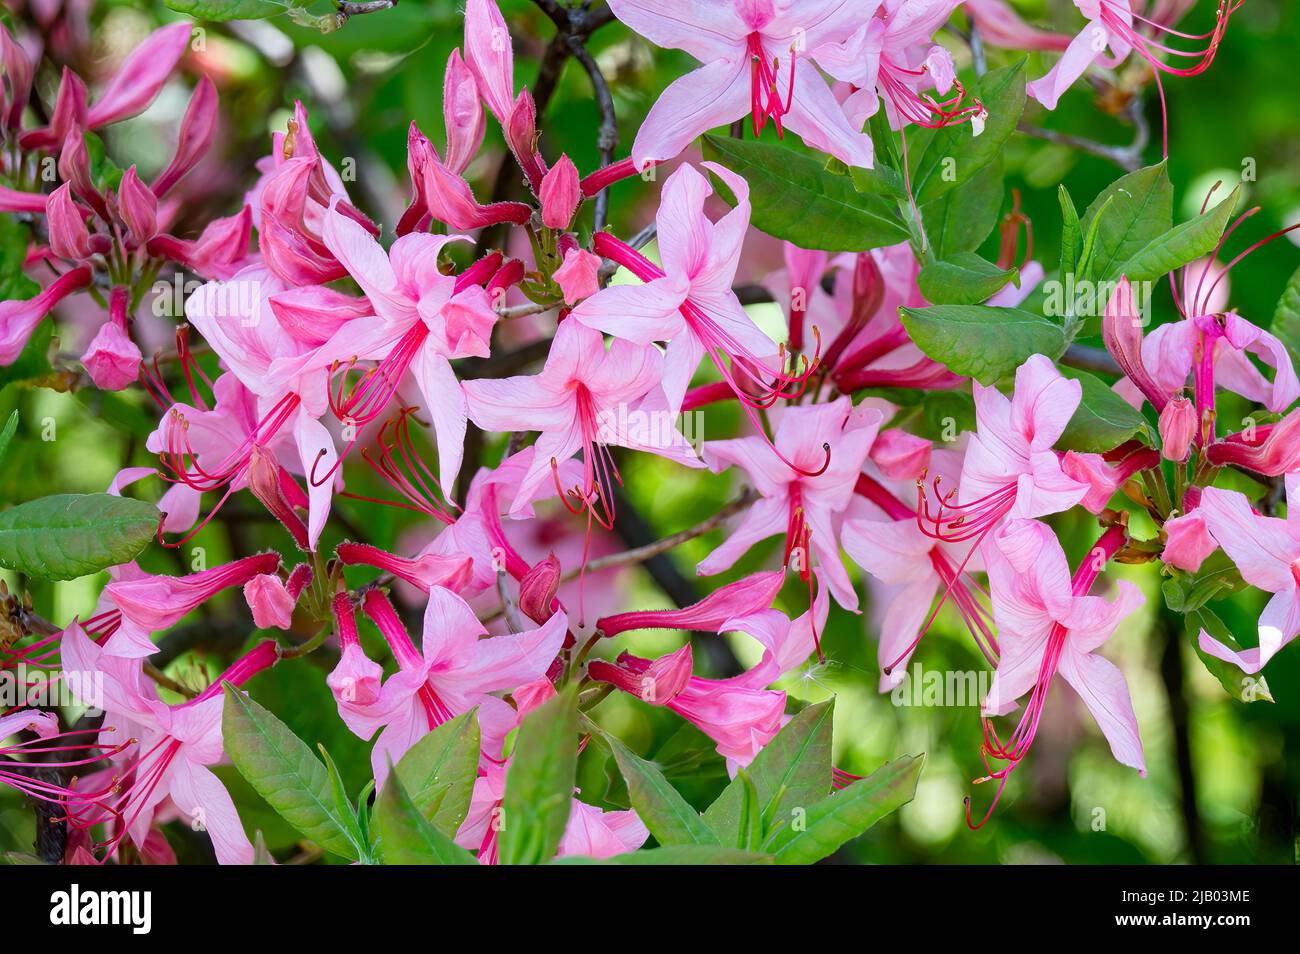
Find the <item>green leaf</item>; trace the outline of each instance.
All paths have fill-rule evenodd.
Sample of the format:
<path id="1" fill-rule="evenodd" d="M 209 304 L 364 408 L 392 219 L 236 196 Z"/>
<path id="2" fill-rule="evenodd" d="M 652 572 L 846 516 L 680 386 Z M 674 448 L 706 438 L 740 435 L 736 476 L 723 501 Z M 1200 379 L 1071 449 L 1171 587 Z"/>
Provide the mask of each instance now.
<path id="1" fill-rule="evenodd" d="M 396 771 L 391 771 L 378 800 L 375 817 L 375 825 L 383 860 L 386 865 L 477 865 L 474 856 L 428 822 L 406 791 Z"/>
<path id="2" fill-rule="evenodd" d="M 771 855 L 718 846 L 692 845 L 674 845 L 621 854 L 603 860 L 584 856 L 568 856 L 555 860 L 553 864 L 566 865 L 764 865 L 774 863 Z"/>
<path id="3" fill-rule="evenodd" d="M 1123 273 L 1133 282 L 1155 280 L 1182 266 L 1213 252 L 1238 204 L 1241 187 L 1237 186 L 1230 195 L 1213 208 L 1188 221 L 1176 226 L 1153 239 L 1115 268 L 1113 278 Z"/>
<path id="4" fill-rule="evenodd" d="M 19 419 L 17 410 L 12 411 L 4 427 L 0 432 L 0 461 L 2 461 L 10 443 L 16 431 Z"/>
<path id="5" fill-rule="evenodd" d="M 968 391 L 952 390 L 922 391 L 915 389 L 890 389 L 868 389 L 867 394 L 882 397 L 900 406 L 900 411 L 891 422 L 891 427 L 903 428 L 917 436 L 933 441 L 953 442 L 963 431 L 975 430 L 976 426 L 973 396 Z"/>
<path id="6" fill-rule="evenodd" d="M 972 377 L 986 386 L 1010 374 L 1030 356 L 1039 353 L 1054 359 L 1062 354 L 1068 342 L 1061 325 L 1042 315 L 1020 309 L 973 305 L 938 305 L 928 308 L 900 308 L 902 321 L 912 340 L 926 355 L 942 363 L 955 373 Z"/>
<path id="7" fill-rule="evenodd" d="M 94 573 L 114 565 L 129 562 L 148 544 L 158 529 L 161 516 L 155 505 L 139 500 L 102 493 L 53 495 L 22 504 L 0 513 L 0 567 L 51 580 L 68 580 Z"/>
<path id="8" fill-rule="evenodd" d="M 704 135 L 704 155 L 744 177 L 749 182 L 753 226 L 802 248 L 857 252 L 898 243 L 908 238 L 908 232 L 896 214 L 896 205 L 869 193 L 859 192 L 852 177 L 832 174 L 816 161 L 784 147 L 765 142 Z M 730 199 L 725 187 L 720 194 Z"/>
<path id="9" fill-rule="evenodd" d="M 444 833 L 454 836 L 468 812 L 477 771 L 480 745 L 480 733 L 476 708 L 438 726 L 422 738 L 404 754 L 396 765 L 395 772 L 423 817 Z"/>
<path id="10" fill-rule="evenodd" d="M 196 19 L 216 22 L 263 19 L 285 12 L 289 4 L 270 0 L 164 0 L 166 6 L 172 10 L 192 16 Z"/>
<path id="11" fill-rule="evenodd" d="M 904 757 L 888 763 L 874 773 L 808 807 L 800 825 L 785 826 L 770 838 L 764 849 L 773 853 L 778 864 L 812 864 L 830 855 L 850 840 L 859 836 L 882 818 L 913 799 L 925 756 Z"/>
<path id="12" fill-rule="evenodd" d="M 1220 618 L 1205 606 L 1185 614 L 1186 633 L 1206 669 L 1217 679 L 1230 696 L 1242 702 L 1274 701 L 1264 676 L 1258 673 L 1253 675 L 1244 673 L 1237 666 L 1204 652 L 1200 646 L 1199 633 L 1203 629 L 1216 639 L 1234 651 L 1239 651 L 1243 648 Z"/>
<path id="13" fill-rule="evenodd" d="M 911 185 L 917 204 L 928 203 L 972 179 L 976 173 L 1002 155 L 1003 148 L 1019 122 L 1025 103 L 1024 59 L 1013 65 L 988 71 L 973 84 L 973 95 L 979 98 L 989 114 L 980 136 L 973 136 L 970 123 L 960 123 L 938 129 L 932 134 L 924 134 L 909 138 L 912 163 Z"/>
<path id="14" fill-rule="evenodd" d="M 974 304 L 985 301 L 1011 281 L 1019 282 L 1018 268 L 1003 270 L 972 252 L 960 252 L 945 260 L 927 262 L 919 271 L 918 286 L 925 298 L 936 304 Z"/>
<path id="15" fill-rule="evenodd" d="M 229 683 L 225 683 L 225 700 L 223 712 L 223 737 L 226 750 L 237 769 L 259 794 L 286 820 L 305 836 L 331 852 L 355 861 L 360 857 L 359 846 L 353 844 L 349 835 L 349 826 L 330 802 L 330 773 L 306 744 L 295 735 L 273 714 Z"/>
<path id="16" fill-rule="evenodd" d="M 503 824 L 500 834 L 500 858 L 503 864 L 541 864 L 553 858 L 563 836 L 571 808 L 576 773 L 578 720 L 575 691 L 571 687 L 545 703 L 526 718 L 517 735 L 512 761 L 507 774 L 501 817 Z"/>
<path id="17" fill-rule="evenodd" d="M 1085 453 L 1103 453 L 1113 449 L 1141 432 L 1149 433 L 1149 425 L 1145 418 L 1101 380 L 1091 374 L 1067 368 L 1066 375 L 1080 381 L 1082 388 L 1080 403 L 1056 445 L 1059 450 L 1072 450 Z"/>
<path id="18" fill-rule="evenodd" d="M 940 259 L 947 259 L 959 252 L 974 252 L 989 235 L 997 224 L 1004 196 L 1002 160 L 998 157 L 973 175 L 966 188 L 951 191 L 920 208 L 921 217 L 933 253 Z"/>
<path id="19" fill-rule="evenodd" d="M 1062 212 L 1063 229 L 1060 258 L 1060 276 L 1062 281 L 1076 270 L 1082 250 L 1082 229 L 1076 208 L 1066 188 L 1063 183 L 1058 190 L 1058 197 Z"/>
<path id="20" fill-rule="evenodd" d="M 1092 252 L 1091 263 L 1085 277 L 1095 281 L 1104 281 L 1118 278 L 1123 264 L 1172 229 L 1172 187 L 1168 177 L 1166 162 L 1137 170 L 1122 177 L 1102 191 L 1085 212 L 1081 225 L 1085 234 L 1097 225 L 1095 245 Z"/>
<path id="21" fill-rule="evenodd" d="M 763 748 L 744 772 L 738 774 L 704 814 L 704 820 L 723 844 L 754 845 L 752 832 L 760 839 L 773 829 L 788 824 L 795 808 L 808 805 L 830 792 L 832 777 L 831 750 L 834 700 L 805 707 Z M 754 801 L 751 807 L 747 802 L 747 789 L 752 786 Z"/>
<path id="22" fill-rule="evenodd" d="M 1284 343 L 1290 352 L 1294 363 L 1300 366 L 1300 267 L 1290 277 L 1276 306 L 1271 327 L 1271 332 Z"/>
<path id="23" fill-rule="evenodd" d="M 627 786 L 632 806 L 651 833 L 662 845 L 718 845 L 718 841 L 711 829 L 704 823 L 699 814 L 672 786 L 654 763 L 641 759 L 618 739 L 608 734 L 601 735 L 609 746 Z"/>

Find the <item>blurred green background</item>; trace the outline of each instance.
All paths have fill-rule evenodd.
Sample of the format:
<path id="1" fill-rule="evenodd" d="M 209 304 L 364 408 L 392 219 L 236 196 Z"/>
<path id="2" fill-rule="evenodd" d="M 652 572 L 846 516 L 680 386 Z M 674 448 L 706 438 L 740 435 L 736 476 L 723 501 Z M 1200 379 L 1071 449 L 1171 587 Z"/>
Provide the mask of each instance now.
<path id="1" fill-rule="evenodd" d="M 915 801 L 840 853 L 835 860 L 868 863 L 1066 862 L 1076 863 L 1295 862 L 1297 855 L 1296 800 L 1300 782 L 1300 650 L 1277 655 L 1266 672 L 1275 703 L 1232 701 L 1196 658 L 1177 618 L 1161 610 L 1158 570 L 1149 565 L 1120 571 L 1141 586 L 1149 600 L 1106 647 L 1129 680 L 1146 750 L 1148 778 L 1118 765 L 1072 691 L 1054 687 L 1034 752 L 1015 775 L 992 822 L 976 833 L 966 829 L 961 799 L 970 793 L 980 814 L 992 794 L 969 782 L 980 773 L 980 721 L 975 706 L 900 706 L 878 693 L 872 607 L 855 617 L 834 607 L 824 642 L 828 663 L 791 677 L 786 687 L 798 701 L 836 696 L 836 765 L 862 775 L 900 753 L 926 751 L 928 760 Z M 391 228 L 403 201 L 407 125 L 413 120 L 442 147 L 441 79 L 449 52 L 461 43 L 461 16 L 452 0 L 405 0 L 394 10 L 354 19 L 330 36 L 292 25 L 284 16 L 258 24 L 208 25 L 204 68 L 218 72 L 225 121 L 210 174 L 190 194 L 184 221 L 235 211 L 274 130 L 283 128 L 294 99 L 304 100 L 323 153 L 336 163 L 355 160 L 357 204 Z M 1300 39 L 1300 3 L 1251 0 L 1234 16 L 1213 68 L 1200 78 L 1168 80 L 1170 167 L 1179 218 L 1193 214 L 1217 178 L 1230 190 L 1248 168 L 1247 201 L 1264 208 L 1232 238 L 1229 255 L 1300 217 L 1300 123 L 1293 86 Z M 0 390 L 0 415 L 22 411 L 20 437 L 0 467 L 0 499 L 16 502 L 55 491 L 101 491 L 121 466 L 154 463 L 142 446 L 157 414 L 141 393 L 59 392 L 18 384 Z M 1019 134 L 1005 155 L 1008 189 L 1017 188 L 1034 227 L 1034 256 L 1052 268 L 1061 231 L 1055 187 L 1064 181 L 1080 209 L 1123 171 L 1104 159 Z M 726 781 L 725 769 L 700 734 L 669 713 L 616 696 L 601 705 L 599 716 L 637 751 L 657 759 L 691 799 L 705 805 Z M 251 684 L 252 692 L 309 741 L 325 741 L 356 791 L 368 775 L 367 748 L 339 723 L 322 677 L 329 660 L 312 658 L 277 667 Z M 735 495 L 739 478 L 681 471 L 651 457 L 621 457 L 627 499 L 655 538 L 696 523 Z M 656 92 L 692 66 L 684 54 L 656 50 L 616 22 L 598 29 L 589 45 L 614 88 L 623 156 Z M 566 151 L 584 173 L 599 165 L 594 138 L 600 117 L 581 67 L 569 60 L 540 125 L 548 158 Z M 191 638 L 168 642 L 170 674 L 202 683 L 248 638 L 237 593 L 179 627 Z M 187 91 L 178 83 L 144 116 L 107 132 L 117 165 L 164 166 Z M 1300 252 L 1285 238 L 1256 252 L 1232 273 L 1232 305 L 1264 326 Z M 286 541 L 247 501 L 238 501 L 194 541 L 209 565 Z M 1133 133 L 1080 86 L 1051 114 L 1031 104 L 1026 121 L 1109 143 L 1126 144 Z M 428 537 L 403 512 L 344 499 L 324 541 L 327 546 L 363 527 L 374 544 L 407 547 Z M 93 9 L 92 54 L 132 45 L 154 23 L 177 15 L 145 5 L 104 3 Z M 553 25 L 529 0 L 501 0 L 516 43 L 516 82 L 532 85 Z M 38 612 L 61 623 L 92 608 L 102 578 L 50 585 L 0 574 L 12 588 L 30 588 Z M 955 619 L 945 613 L 915 658 L 928 670 L 979 670 L 985 666 Z M 714 585 L 780 559 L 780 540 L 758 547 L 729 575 L 696 584 L 693 565 L 721 539 L 716 531 L 673 552 L 671 560 L 688 586 Z M 651 221 L 657 185 L 633 179 L 613 189 L 611 226 L 625 236 Z M 627 803 L 607 754 L 592 745 L 581 764 L 582 798 L 599 804 Z M 263 830 L 273 851 L 290 848 L 294 835 L 230 772 L 247 826 Z M 0 850 L 30 850 L 31 812 L 0 789 Z M 671 604 L 647 573 L 632 570 L 615 581 L 628 608 Z M 1263 599 L 1252 592 L 1214 605 L 1236 634 L 1251 634 Z M 1027 18 L 1073 34 L 1082 22 L 1071 3 L 1016 4 Z M 491 194 L 503 148 L 490 118 L 487 149 L 470 169 L 480 200 Z M 1058 525 L 1074 560 L 1086 551 L 1096 531 L 1090 521 L 1074 515 Z M 181 572 L 194 555 L 152 547 L 141 562 L 154 571 Z M 730 437 L 740 426 L 734 408 L 706 409 L 705 437 Z M 755 235 L 747 282 L 779 263 L 775 244 Z M 677 641 L 657 635 L 618 642 L 649 656 L 676 647 Z M 168 830 L 184 859 L 203 859 L 206 847 L 189 832 Z M 1159 159 L 1159 115 L 1151 89 L 1144 105 L 1154 133 L 1144 161 Z M 1202 0 L 1184 23 L 1208 30 L 1214 9 Z M 354 468 L 348 479 L 360 494 L 378 490 L 369 474 Z M 1166 287 L 1155 303 L 1156 322 L 1176 317 Z M 783 608 L 802 613 L 808 597 L 791 584 Z M 728 638 L 742 663 L 758 656 L 749 639 Z M 471 456 L 491 465 L 502 451 L 489 440 Z M 943 35 L 962 68 L 970 63 L 959 38 Z M 1031 53 L 1030 76 L 1042 75 L 1048 59 Z M 697 653 L 698 666 L 726 665 L 716 654 Z M 152 500 L 164 487 L 151 479 L 138 492 Z M 989 48 L 991 66 L 1019 55 Z M 775 306 L 756 306 L 756 317 L 771 322 Z"/>

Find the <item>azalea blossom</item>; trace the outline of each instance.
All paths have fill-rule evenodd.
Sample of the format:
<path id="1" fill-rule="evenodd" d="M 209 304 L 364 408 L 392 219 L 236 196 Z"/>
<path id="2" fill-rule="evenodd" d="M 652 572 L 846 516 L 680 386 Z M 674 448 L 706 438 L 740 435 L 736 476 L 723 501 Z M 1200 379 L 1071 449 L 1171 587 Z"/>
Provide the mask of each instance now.
<path id="1" fill-rule="evenodd" d="M 638 132 L 631 155 L 638 166 L 675 157 L 699 134 L 751 114 L 755 136 L 770 118 L 780 134 L 787 127 L 810 145 L 854 166 L 872 167 L 871 139 L 850 123 L 814 65 L 821 46 L 847 37 L 872 10 L 849 0 L 810 0 L 798 5 L 782 0 L 704 2 L 700 0 L 669 0 L 668 4 L 633 0 L 615 0 L 609 5 L 618 19 L 659 47 L 684 50 L 704 65 L 675 81 L 663 91 Z"/>
<path id="2" fill-rule="evenodd" d="M 1247 673 L 1258 673 L 1269 659 L 1300 632 L 1300 477 L 1290 476 L 1286 483 L 1288 507 L 1286 519 L 1261 516 L 1253 511 L 1244 494 L 1212 487 L 1204 489 L 1198 510 L 1203 516 L 1205 527 L 1230 558 L 1248 583 L 1274 595 L 1260 615 L 1258 622 L 1258 647 L 1236 651 L 1202 630 L 1199 637 L 1201 648 L 1206 652 L 1235 665 Z"/>

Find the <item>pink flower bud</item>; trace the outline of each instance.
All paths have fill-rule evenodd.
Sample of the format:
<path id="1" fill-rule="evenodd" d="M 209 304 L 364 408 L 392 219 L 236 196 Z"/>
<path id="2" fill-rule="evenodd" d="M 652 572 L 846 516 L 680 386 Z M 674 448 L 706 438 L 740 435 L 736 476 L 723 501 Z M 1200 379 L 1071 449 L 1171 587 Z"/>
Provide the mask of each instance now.
<path id="1" fill-rule="evenodd" d="M 71 185 L 73 193 L 84 202 L 91 206 L 105 222 L 111 219 L 106 202 L 95 186 L 92 176 L 89 157 L 81 130 L 74 127 L 63 141 L 63 148 L 59 156 L 57 166 L 60 177 Z"/>
<path id="2" fill-rule="evenodd" d="M 157 197 L 140 181 L 134 165 L 127 169 L 121 180 L 118 197 L 119 209 L 122 219 L 139 245 L 147 242 L 157 232 Z"/>
<path id="3" fill-rule="evenodd" d="M 550 553 L 547 558 L 534 565 L 524 576 L 519 585 L 519 608 L 527 616 L 540 625 L 550 619 L 555 609 L 555 599 L 560 580 L 560 564 L 554 553 Z"/>
<path id="4" fill-rule="evenodd" d="M 243 592 L 247 603 L 252 613 L 255 625 L 259 628 L 277 628 L 285 630 L 290 629 L 295 601 L 277 574 L 263 574 L 255 577 L 244 585 Z"/>
<path id="5" fill-rule="evenodd" d="M 121 390 L 137 380 L 142 356 L 140 350 L 131 339 L 127 329 L 126 315 L 129 295 L 127 289 L 121 286 L 115 286 L 110 297 L 110 320 L 102 325 L 81 359 L 95 385 L 104 390 Z"/>
<path id="6" fill-rule="evenodd" d="M 571 306 L 595 293 L 600 289 L 598 276 L 601 260 L 598 256 L 579 248 L 573 248 L 565 254 L 563 264 L 555 271 L 553 276 L 563 292 L 565 303 Z"/>
<path id="7" fill-rule="evenodd" d="M 28 101 L 34 75 L 34 67 L 25 50 L 15 41 L 4 27 L 0 24 L 0 62 L 10 90 L 10 97 L 0 117 L 7 128 L 17 130 L 21 127 L 22 114 Z"/>
<path id="8" fill-rule="evenodd" d="M 539 196 L 542 208 L 542 219 L 547 228 L 558 230 L 566 229 L 572 220 L 580 199 L 577 168 L 565 153 L 545 175 L 541 184 Z"/>
<path id="9" fill-rule="evenodd" d="M 192 28 L 190 21 L 186 20 L 157 29 L 132 51 L 89 112 L 88 123 L 90 128 L 97 128 L 141 113 L 156 97 L 188 46 Z"/>
<path id="10" fill-rule="evenodd" d="M 1185 514 L 1165 520 L 1163 527 L 1167 539 L 1160 559 L 1167 564 L 1192 573 L 1198 572 L 1204 560 L 1218 548 L 1218 544 L 1208 532 L 1203 513 L 1199 508 Z"/>
<path id="11" fill-rule="evenodd" d="M 1130 380 L 1157 410 L 1162 410 L 1169 397 L 1145 366 L 1142 355 L 1143 321 L 1136 307 L 1131 285 L 1126 277 L 1121 277 L 1106 305 L 1102 325 L 1103 339 L 1107 349 Z"/>
<path id="12" fill-rule="evenodd" d="M 155 180 L 151 188 L 155 196 L 163 196 L 202 159 L 211 144 L 216 125 L 218 99 L 216 89 L 211 80 L 204 75 L 197 85 L 181 124 L 176 152 L 170 164 Z"/>
<path id="13" fill-rule="evenodd" d="M 485 119 L 477 85 L 472 73 L 463 60 L 459 50 L 454 50 L 449 58 L 445 74 L 443 104 L 444 118 L 447 136 L 447 167 L 458 174 L 463 172 L 482 144 L 485 131 Z"/>
<path id="14" fill-rule="evenodd" d="M 91 256 L 90 236 L 80 210 L 71 197 L 71 184 L 65 183 L 48 196 L 45 208 L 48 226 L 50 250 L 56 255 L 70 261 L 80 262 Z"/>
<path id="15" fill-rule="evenodd" d="M 505 127 L 510 116 L 514 97 L 513 54 L 510 35 L 495 0 L 468 0 L 465 12 L 465 56 L 468 67 L 476 79 L 480 94 L 499 122 Z"/>
<path id="16" fill-rule="evenodd" d="M 519 93 L 504 129 L 507 142 L 535 192 L 539 191 L 547 171 L 546 165 L 537 149 L 536 106 L 531 96 L 525 88 Z"/>
<path id="17" fill-rule="evenodd" d="M 1162 443 L 1162 454 L 1168 461 L 1185 461 L 1197 430 L 1198 416 L 1193 403 L 1185 397 L 1178 397 L 1169 401 L 1159 415 L 1158 427 Z"/>
<path id="18" fill-rule="evenodd" d="M 299 548 L 305 551 L 310 551 L 307 528 L 284 493 L 281 482 L 281 466 L 258 446 L 254 446 L 251 455 L 247 475 L 248 486 L 255 496 L 290 532 Z"/>

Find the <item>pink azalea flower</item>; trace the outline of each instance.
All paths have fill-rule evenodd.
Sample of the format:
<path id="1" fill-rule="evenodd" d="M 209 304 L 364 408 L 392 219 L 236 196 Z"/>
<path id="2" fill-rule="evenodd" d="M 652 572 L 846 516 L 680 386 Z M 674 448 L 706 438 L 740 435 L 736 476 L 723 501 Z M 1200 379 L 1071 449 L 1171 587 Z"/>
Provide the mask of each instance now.
<path id="1" fill-rule="evenodd" d="M 881 621 L 878 657 L 881 667 L 880 692 L 890 691 L 905 679 L 907 662 L 943 605 L 951 601 L 977 645 L 991 663 L 996 661 L 998 648 L 989 613 L 975 594 L 983 589 L 971 580 L 969 574 L 983 568 L 977 554 L 959 552 L 957 547 L 927 534 L 919 524 L 914 510 L 865 473 L 858 477 L 855 490 L 878 508 L 886 519 L 855 518 L 844 521 L 841 539 L 844 549 L 859 566 L 891 588 Z"/>
<path id="2" fill-rule="evenodd" d="M 113 602 L 121 616 L 138 630 L 147 633 L 168 629 L 210 598 L 225 589 L 246 584 L 258 576 L 276 572 L 281 562 L 277 553 L 264 553 L 188 575 L 178 577 L 142 574 L 111 582 L 105 589 L 105 595 Z"/>
<path id="3" fill-rule="evenodd" d="M 389 767 L 430 730 L 484 702 L 490 693 L 511 689 L 542 677 L 562 648 L 569 624 L 562 610 L 537 629 L 484 639 L 484 628 L 466 602 L 445 587 L 430 588 L 421 647 L 416 649 L 387 597 L 378 590 L 368 590 L 361 606 L 387 641 L 398 664 L 399 670 L 378 686 L 379 669 L 355 648 L 355 629 L 344 624 L 339 627 L 346 654 L 328 680 L 341 715 L 352 731 L 365 740 L 380 732 L 372 751 L 372 766 L 379 786 L 385 781 Z"/>
<path id="4" fill-rule="evenodd" d="M 692 657 L 691 648 L 688 644 L 680 650 L 654 661 L 622 653 L 616 663 L 593 661 L 587 669 L 592 678 L 610 684 L 651 704 L 665 706 L 695 725 L 713 740 L 720 755 L 744 767 L 780 730 L 785 704 L 785 692 L 753 687 L 736 678 L 717 680 L 691 675 Z"/>
<path id="5" fill-rule="evenodd" d="M 808 582 L 814 553 L 836 600 L 847 609 L 857 609 L 858 601 L 839 554 L 837 518 L 851 501 L 855 484 L 882 421 L 881 412 L 874 408 L 854 408 L 847 396 L 825 404 L 783 408 L 776 425 L 775 450 L 759 436 L 705 443 L 704 458 L 710 468 L 719 473 L 734 465 L 743 469 L 761 496 L 746 513 L 729 538 L 700 562 L 696 572 L 708 576 L 728 569 L 758 541 L 779 533 L 786 533 L 785 560 Z"/>
<path id="6" fill-rule="evenodd" d="M 9 787 L 33 799 L 62 805 L 69 810 L 79 810 L 93 805 L 112 791 L 78 790 L 73 783 L 65 785 L 53 780 L 50 769 L 63 769 L 75 772 L 114 756 L 128 748 L 131 742 L 120 738 L 115 746 L 84 741 L 87 737 L 96 738 L 97 730 L 61 732 L 56 714 L 29 709 L 14 709 L 0 715 L 0 786 Z M 26 740 L 10 740 L 10 737 L 23 732 L 31 733 L 34 737 Z"/>
<path id="7" fill-rule="evenodd" d="M 705 178 L 690 165 L 681 165 L 665 183 L 657 216 L 658 237 L 663 258 L 662 269 L 605 230 L 595 235 L 593 251 L 629 269 L 643 285 L 611 285 L 580 304 L 570 315 L 574 320 L 638 344 L 668 341 L 663 388 L 670 410 L 681 409 L 685 391 L 703 356 L 708 355 L 756 428 L 762 430 L 754 409 L 772 407 L 779 399 L 800 396 L 814 365 L 805 356 L 801 375 L 785 371 L 785 353 L 745 313 L 732 288 L 750 212 L 746 180 L 714 163 L 703 165 L 725 182 L 737 205 L 714 223 L 703 212 L 711 188 Z"/>
<path id="8" fill-rule="evenodd" d="M 1042 355 L 1033 355 L 1017 370 L 1013 397 L 1009 400 L 994 387 L 973 383 L 978 430 L 971 436 L 957 493 L 941 491 L 936 480 L 937 511 L 932 511 L 928 498 L 923 500 L 922 514 L 932 533 L 951 542 L 974 539 L 978 542 L 1007 516 L 1029 519 L 1063 511 L 1082 501 L 1089 487 L 1065 474 L 1053 447 L 1073 415 L 1081 398 L 1081 384 L 1063 377 L 1050 360 Z"/>
<path id="9" fill-rule="evenodd" d="M 268 300 L 288 286 L 262 266 L 249 266 L 226 282 L 208 282 L 187 300 L 186 315 L 230 371 L 256 399 L 255 425 L 217 465 L 197 467 L 194 454 L 204 449 L 185 447 L 186 411 L 167 416 L 164 444 L 172 455 L 170 470 L 196 490 L 228 489 L 245 476 L 257 453 L 274 459 L 276 438 L 287 434 L 297 452 L 296 470 L 308 477 L 309 512 L 306 544 L 314 548 L 328 518 L 334 482 L 316 475 L 335 475 L 338 456 L 330 433 L 319 420 L 328 405 L 326 371 L 332 360 L 325 346 L 314 348 L 294 338 L 276 320 Z"/>
<path id="10" fill-rule="evenodd" d="M 387 254 L 364 228 L 332 210 L 326 215 L 323 233 L 326 244 L 366 294 L 376 316 L 347 321 L 323 351 L 346 361 L 349 356 L 379 359 L 378 365 L 364 376 L 345 397 L 330 398 L 338 419 L 358 427 L 381 416 L 408 369 L 419 388 L 438 439 L 441 486 L 450 487 L 459 471 L 466 430 L 465 396 L 448 360 L 469 356 L 486 357 L 496 315 L 479 280 L 500 261 L 499 257 L 484 259 L 485 267 L 472 268 L 461 276 L 445 276 L 438 268 L 439 255 L 448 241 L 469 240 L 463 236 L 405 235 L 398 239 Z"/>
<path id="11" fill-rule="evenodd" d="M 160 805 L 167 799 L 210 836 L 219 864 L 250 864 L 254 853 L 228 792 L 209 768 L 224 758 L 222 735 L 223 681 L 238 685 L 275 663 L 279 656 L 274 642 L 263 642 L 235 663 L 193 701 L 171 707 L 160 700 L 152 682 L 143 676 L 139 661 L 112 655 L 97 645 L 74 622 L 64 633 L 62 648 L 65 672 L 76 675 L 72 687 L 102 684 L 108 724 L 137 740 L 136 752 L 112 770 L 121 780 L 102 802 L 70 814 L 70 824 L 83 830 L 101 822 L 107 825 L 111 836 L 102 845 L 110 855 L 127 835 L 137 846 L 143 846 Z"/>
<path id="12" fill-rule="evenodd" d="M 1112 601 L 1087 595 L 1105 563 L 1123 543 L 1126 535 L 1120 526 L 1109 529 L 1072 577 L 1063 551 L 1051 529 L 1036 520 L 1009 520 L 991 539 L 986 551 L 994 617 L 998 626 L 1000 656 L 995 676 L 984 704 L 985 716 L 1005 714 L 1026 693 L 1032 694 L 1014 731 L 1004 742 L 986 717 L 984 756 L 1007 764 L 978 781 L 998 780 L 999 798 L 1011 773 L 1028 754 L 1038 728 L 1049 687 L 1058 673 L 1079 695 L 1106 738 L 1117 761 L 1146 773 L 1142 746 L 1126 680 L 1121 670 L 1095 652 L 1113 633 L 1119 622 L 1143 604 L 1142 594 L 1130 581 L 1118 581 L 1118 596 Z M 996 796 L 984 819 L 990 816 L 998 800 Z"/>
<path id="13" fill-rule="evenodd" d="M 1206 528 L 1238 568 L 1246 582 L 1274 595 L 1260 615 L 1258 622 L 1258 647 L 1238 651 L 1228 648 L 1203 630 L 1199 636 L 1201 648 L 1207 653 L 1234 664 L 1247 673 L 1256 673 L 1284 646 L 1300 632 L 1300 477 L 1293 475 L 1287 478 L 1287 518 L 1283 519 L 1260 516 L 1252 510 L 1246 497 L 1238 492 L 1208 487 L 1203 492 L 1197 513 L 1203 513 Z"/>
<path id="14" fill-rule="evenodd" d="M 704 65 L 671 83 L 660 96 L 642 124 L 631 151 L 637 167 L 675 157 L 699 134 L 751 114 L 756 137 L 770 117 L 780 134 L 788 127 L 811 145 L 853 166 L 872 166 L 871 140 L 849 121 L 814 64 L 819 48 L 847 37 L 870 12 L 852 0 L 807 0 L 797 5 L 784 0 L 735 0 L 709 3 L 698 0 L 615 0 L 609 5 L 618 19 L 659 47 L 685 50 Z"/>
<path id="15" fill-rule="evenodd" d="M 948 51 L 932 42 L 932 37 L 947 21 L 961 0 L 885 0 L 884 4 L 865 2 L 854 33 L 839 43 L 830 43 L 812 54 L 832 76 L 852 84 L 855 90 L 843 103 L 850 121 L 860 126 L 875 113 L 882 98 L 892 127 L 898 130 L 911 123 L 925 128 L 938 128 L 969 120 L 977 134 L 987 113 L 977 100 L 963 106 L 965 92 L 955 80 L 955 67 Z M 945 96 L 955 84 L 958 93 L 941 103 L 923 91 L 932 86 Z M 879 17 L 873 14 L 883 5 L 885 13 Z"/>
<path id="16" fill-rule="evenodd" d="M 557 466 L 582 450 L 584 469 L 582 483 L 572 492 L 575 499 L 606 527 L 614 516 L 613 486 L 621 481 L 609 447 L 620 446 L 654 453 L 689 466 L 701 466 L 665 405 L 658 385 L 665 375 L 664 357 L 654 346 L 616 339 L 607 351 L 601 333 L 568 318 L 558 328 L 543 370 L 538 375 L 467 381 L 464 386 L 470 416 L 483 431 L 536 430 L 540 432 L 531 466 L 520 483 L 512 513 L 548 479 L 558 480 Z"/>

